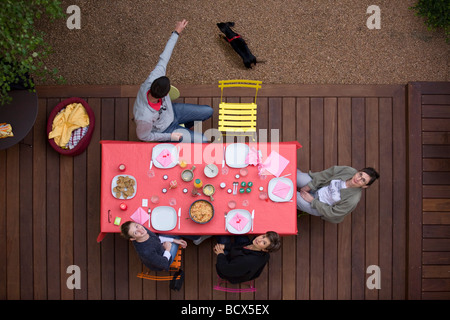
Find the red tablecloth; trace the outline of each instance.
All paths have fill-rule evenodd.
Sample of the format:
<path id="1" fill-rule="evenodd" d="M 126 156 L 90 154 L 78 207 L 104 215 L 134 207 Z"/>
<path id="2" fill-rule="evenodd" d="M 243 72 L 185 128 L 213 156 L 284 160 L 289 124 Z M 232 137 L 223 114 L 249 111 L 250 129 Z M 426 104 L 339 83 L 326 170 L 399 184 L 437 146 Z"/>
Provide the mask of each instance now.
<path id="1" fill-rule="evenodd" d="M 247 166 L 248 176 L 236 178 L 236 174 L 240 174 L 240 169 L 226 166 L 228 173 L 223 175 L 222 162 L 225 145 L 220 143 L 202 144 L 190 144 L 172 143 L 180 149 L 180 160 L 187 160 L 187 170 L 195 164 L 194 180 L 186 182 L 181 179 L 182 168 L 178 165 L 169 169 L 158 168 L 153 164 L 154 177 L 149 177 L 148 172 L 153 150 L 157 143 L 118 141 L 101 141 L 102 151 L 101 184 L 101 232 L 97 240 L 101 241 L 106 233 L 120 232 L 120 225 L 125 222 L 131 220 L 131 215 L 140 207 L 147 211 L 158 206 L 171 206 L 170 201 L 175 198 L 176 204 L 172 206 L 177 212 L 181 207 L 181 227 L 178 231 L 178 217 L 176 227 L 172 230 L 164 232 L 154 230 L 147 221 L 144 225 L 154 232 L 181 235 L 231 234 L 225 228 L 225 213 L 231 210 L 228 206 L 228 202 L 233 199 L 236 203 L 236 209 L 255 210 L 254 229 L 248 233 L 261 234 L 271 230 L 277 232 L 281 235 L 292 235 L 297 233 L 297 219 L 296 196 L 295 190 L 291 202 L 275 202 L 269 199 L 263 201 L 259 197 L 259 188 L 263 187 L 267 193 L 269 181 L 276 176 L 268 175 L 263 179 L 259 176 L 257 166 L 251 165 Z M 199 224 L 189 219 L 189 208 L 192 203 L 199 199 L 211 200 L 206 195 L 193 196 L 194 182 L 198 177 L 205 184 L 209 183 L 215 186 L 215 192 L 212 203 L 215 211 L 213 219 L 205 224 Z M 274 150 L 290 161 L 281 174 L 292 181 L 295 189 L 296 184 L 297 149 L 302 146 L 297 142 L 282 142 L 280 143 L 250 143 L 249 147 L 261 151 L 262 163 Z M 113 196 L 111 189 L 112 179 L 118 175 L 130 175 L 136 178 L 137 187 L 135 196 L 131 199 L 118 199 Z M 232 188 L 235 181 L 253 182 L 250 193 L 233 195 L 227 193 L 227 189 Z M 213 178 L 205 177 L 204 168 L 208 163 L 215 163 L 219 169 L 219 174 Z M 177 180 L 177 187 L 169 190 L 169 184 L 171 180 Z M 156 194 L 159 198 L 159 204 L 153 204 L 150 198 Z M 121 172 L 118 168 L 121 163 L 126 165 L 125 171 Z M 121 203 L 125 203 L 128 207 L 125 211 L 119 208 Z M 143 206 L 142 199 L 148 199 L 148 207 Z M 116 217 L 120 218 L 120 224 L 114 225 Z M 223 182 L 227 185 L 223 190 L 219 185 Z M 188 188 L 188 193 L 183 193 L 184 188 Z M 163 193 L 164 187 L 168 192 Z M 167 180 L 163 178 L 166 174 Z"/>

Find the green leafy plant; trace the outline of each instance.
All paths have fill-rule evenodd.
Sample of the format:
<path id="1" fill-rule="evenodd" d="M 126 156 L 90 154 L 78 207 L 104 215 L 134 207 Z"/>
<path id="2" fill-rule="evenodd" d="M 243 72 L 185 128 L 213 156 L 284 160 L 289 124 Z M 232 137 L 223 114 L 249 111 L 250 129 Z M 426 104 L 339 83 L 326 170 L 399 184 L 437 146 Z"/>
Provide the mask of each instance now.
<path id="1" fill-rule="evenodd" d="M 59 0 L 0 0 L 0 106 L 11 101 L 9 94 L 12 85 L 20 84 L 34 92 L 34 82 L 32 77 L 36 76 L 44 80 L 49 76 L 58 81 L 62 81 L 62 77 L 57 76 L 58 70 L 54 69 L 50 70 L 46 67 L 44 61 L 51 52 L 51 48 L 44 40 L 44 32 L 36 30 L 35 21 L 45 15 L 49 17 L 51 21 L 63 17 L 63 10 Z"/>
<path id="2" fill-rule="evenodd" d="M 416 11 L 416 15 L 425 18 L 425 23 L 429 30 L 436 30 L 441 28 L 444 30 L 446 37 L 446 43 L 450 42 L 450 0 L 418 0 L 414 6 L 409 8 Z"/>

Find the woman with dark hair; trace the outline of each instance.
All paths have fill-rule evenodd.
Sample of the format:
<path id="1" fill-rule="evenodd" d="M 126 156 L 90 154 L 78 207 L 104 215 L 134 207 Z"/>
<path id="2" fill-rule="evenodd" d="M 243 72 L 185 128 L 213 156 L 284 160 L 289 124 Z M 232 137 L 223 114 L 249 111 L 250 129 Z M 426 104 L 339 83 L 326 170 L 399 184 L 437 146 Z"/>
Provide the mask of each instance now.
<path id="1" fill-rule="evenodd" d="M 236 236 L 234 244 L 231 244 L 231 236 L 217 236 L 217 243 L 214 248 L 214 252 L 217 256 L 216 270 L 219 277 L 233 283 L 240 283 L 256 279 L 262 272 L 270 257 L 270 252 L 274 252 L 280 249 L 281 245 L 280 236 L 275 232 L 269 231 L 264 234 L 254 238 L 251 242 L 247 236 Z"/>
<path id="2" fill-rule="evenodd" d="M 297 169 L 297 186 L 300 190 L 297 194 L 297 208 L 309 214 L 322 217 L 325 220 L 334 223 L 339 223 L 343 221 L 344 217 L 355 209 L 360 200 L 361 196 L 362 190 L 368 188 L 373 182 L 379 178 L 379 174 L 373 168 L 369 167 L 359 170 L 346 166 L 335 166 L 320 172 L 314 172 L 304 173 Z"/>

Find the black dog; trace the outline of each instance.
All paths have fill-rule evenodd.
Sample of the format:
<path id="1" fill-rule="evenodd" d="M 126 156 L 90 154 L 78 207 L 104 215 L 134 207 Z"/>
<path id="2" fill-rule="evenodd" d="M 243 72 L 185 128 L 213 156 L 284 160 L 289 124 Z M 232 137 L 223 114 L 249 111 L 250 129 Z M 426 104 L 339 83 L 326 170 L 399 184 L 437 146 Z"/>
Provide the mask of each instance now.
<path id="1" fill-rule="evenodd" d="M 234 27 L 234 22 L 229 22 L 223 23 L 217 23 L 218 28 L 225 34 L 224 39 L 231 44 L 232 48 L 240 55 L 243 60 L 244 64 L 246 68 L 251 68 L 252 63 L 256 65 L 257 61 L 255 56 L 251 52 L 248 47 L 246 43 L 239 34 L 235 33 L 230 27 Z"/>

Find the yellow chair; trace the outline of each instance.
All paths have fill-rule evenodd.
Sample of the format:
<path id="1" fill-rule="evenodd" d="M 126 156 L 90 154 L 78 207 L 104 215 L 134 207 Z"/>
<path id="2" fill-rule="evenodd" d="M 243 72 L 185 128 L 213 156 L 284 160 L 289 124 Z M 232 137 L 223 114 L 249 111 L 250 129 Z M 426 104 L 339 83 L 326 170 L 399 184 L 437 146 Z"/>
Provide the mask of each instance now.
<path id="1" fill-rule="evenodd" d="M 160 281 L 169 281 L 173 279 L 173 274 L 181 269 L 181 256 L 182 252 L 181 250 L 181 246 L 179 246 L 178 250 L 175 256 L 174 260 L 170 266 L 169 271 L 159 271 L 157 275 L 155 271 L 150 271 L 142 272 L 138 273 L 137 277 L 149 280 Z M 178 275 L 177 280 L 180 279 L 181 275 Z"/>
<path id="2" fill-rule="evenodd" d="M 172 85 L 171 84 L 171 88 L 169 92 L 169 96 L 171 100 L 172 101 L 173 101 L 179 98 L 180 97 L 180 93 L 178 89 Z"/>
<path id="3" fill-rule="evenodd" d="M 256 100 L 258 91 L 261 87 L 262 81 L 250 80 L 222 80 L 218 82 L 221 90 L 221 98 L 219 108 L 219 114 L 218 129 L 223 135 L 244 136 L 251 136 L 253 141 L 255 141 L 256 132 L 257 110 Z M 256 90 L 255 95 L 254 102 L 250 103 L 229 103 L 223 102 L 223 89 L 232 87 L 253 88 Z"/>

